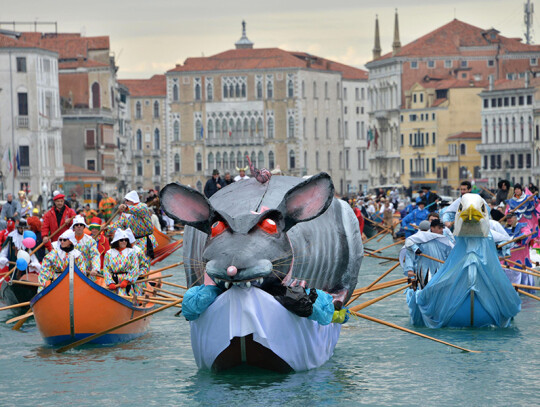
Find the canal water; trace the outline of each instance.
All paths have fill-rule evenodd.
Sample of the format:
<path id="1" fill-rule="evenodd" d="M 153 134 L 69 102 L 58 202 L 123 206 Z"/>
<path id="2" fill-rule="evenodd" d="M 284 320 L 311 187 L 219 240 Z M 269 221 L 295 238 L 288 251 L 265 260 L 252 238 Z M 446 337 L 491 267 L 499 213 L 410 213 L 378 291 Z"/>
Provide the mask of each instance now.
<path id="1" fill-rule="evenodd" d="M 522 310 L 508 329 L 419 329 L 423 333 L 469 349 L 480 350 L 479 354 L 467 353 L 365 320 L 353 319 L 344 327 L 333 357 L 320 368 L 305 372 L 279 374 L 244 368 L 217 374 L 207 371 L 198 371 L 190 346 L 189 325 L 183 317 L 174 317 L 174 311 L 167 310 L 154 316 L 148 334 L 127 344 L 111 347 L 85 347 L 60 354 L 44 345 L 33 320 L 25 325 L 20 332 L 13 331 L 3 322 L 14 315 L 4 311 L 0 315 L 0 406 L 7 406 L 185 406 L 271 406 L 358 405 L 381 406 L 392 405 L 415 406 L 513 406 L 538 405 L 538 393 L 540 342 L 540 302 L 523 296 Z M 365 309 L 364 313 L 411 329 L 404 294 L 399 293 Z M 384 260 L 364 258 L 358 286 L 366 286 L 394 263 L 379 264 Z M 177 268 L 171 281 L 181 283 L 185 281 L 183 270 Z M 367 244 L 371 248 L 382 247 L 392 242 L 387 236 L 380 242 Z M 173 264 L 181 255 L 180 251 L 160 264 Z M 396 258 L 399 248 L 385 249 L 385 255 Z M 384 281 L 401 277 L 401 269 L 396 269 Z M 383 292 L 377 292 L 364 296 L 368 300 Z"/>

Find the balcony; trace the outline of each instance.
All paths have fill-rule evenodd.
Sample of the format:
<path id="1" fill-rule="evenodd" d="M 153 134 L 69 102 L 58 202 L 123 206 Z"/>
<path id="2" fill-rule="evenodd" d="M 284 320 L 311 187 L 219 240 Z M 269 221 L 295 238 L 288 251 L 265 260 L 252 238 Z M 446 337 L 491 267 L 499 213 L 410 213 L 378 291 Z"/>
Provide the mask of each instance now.
<path id="1" fill-rule="evenodd" d="M 500 143 L 480 144 L 476 146 L 476 150 L 481 154 L 491 153 L 510 152 L 516 153 L 517 152 L 530 152 L 534 145 L 530 142 L 512 142 L 510 143 Z"/>
<path id="2" fill-rule="evenodd" d="M 144 155 L 143 150 L 133 150 L 132 153 L 133 158 L 143 158 Z"/>
<path id="3" fill-rule="evenodd" d="M 160 184 L 161 182 L 161 176 L 159 175 L 156 175 L 152 176 L 152 183 L 155 184 Z"/>
<path id="4" fill-rule="evenodd" d="M 456 155 L 445 155 L 443 156 L 439 156 L 437 157 L 437 161 L 441 163 L 446 163 L 457 162 L 459 157 Z"/>
<path id="5" fill-rule="evenodd" d="M 30 167 L 20 167 L 19 176 L 22 178 L 30 178 L 31 176 L 31 171 Z"/>
<path id="6" fill-rule="evenodd" d="M 17 116 L 17 127 L 20 128 L 29 128 L 29 117 L 27 116 Z"/>
<path id="7" fill-rule="evenodd" d="M 144 177 L 142 176 L 135 176 L 134 179 L 134 183 L 138 185 L 140 185 L 144 184 Z"/>
<path id="8" fill-rule="evenodd" d="M 423 171 L 411 171 L 410 174 L 410 178 L 413 179 L 424 179 L 426 175 L 427 174 Z"/>
<path id="9" fill-rule="evenodd" d="M 206 146 L 247 146 L 264 145 L 264 137 L 260 136 L 256 136 L 254 137 L 241 137 L 243 138 L 234 137 L 207 138 L 204 141 Z"/>
<path id="10" fill-rule="evenodd" d="M 161 150 L 151 150 L 151 156 L 154 158 L 161 158 Z"/>
<path id="11" fill-rule="evenodd" d="M 83 107 L 81 108 L 68 108 L 62 109 L 62 116 L 65 118 L 74 117 L 72 118 L 93 117 L 103 117 L 113 119 L 113 113 L 111 109 L 105 108 L 93 108 Z"/>

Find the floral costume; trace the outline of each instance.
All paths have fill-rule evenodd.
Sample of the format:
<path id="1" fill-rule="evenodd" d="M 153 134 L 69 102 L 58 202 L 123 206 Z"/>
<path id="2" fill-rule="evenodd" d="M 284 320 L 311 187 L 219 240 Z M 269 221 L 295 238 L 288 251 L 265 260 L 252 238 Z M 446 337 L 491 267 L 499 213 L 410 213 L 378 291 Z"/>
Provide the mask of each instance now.
<path id="1" fill-rule="evenodd" d="M 149 264 L 146 260 L 147 258 L 145 254 L 138 246 L 134 246 L 133 249 L 138 257 L 139 263 L 139 271 L 136 277 L 146 274 L 149 270 Z M 138 296 L 144 296 L 144 289 L 147 283 L 141 283 L 134 286 L 134 294 Z"/>
<path id="2" fill-rule="evenodd" d="M 50 252 L 44 257 L 41 270 L 38 279 L 39 284 L 42 285 L 38 288 L 38 292 L 40 292 L 47 281 L 52 281 L 61 274 L 68 267 L 70 259 L 74 259 L 76 265 L 82 273 L 86 275 L 87 271 L 85 258 L 79 250 L 75 249 L 68 253 L 62 250 L 58 241 L 53 243 L 54 250 Z"/>
<path id="3" fill-rule="evenodd" d="M 136 281 L 139 274 L 139 257 L 133 248 L 126 248 L 120 252 L 112 247 L 105 255 L 104 267 L 103 271 L 106 285 L 117 284 L 124 280 L 134 283 Z M 127 288 L 117 288 L 116 292 L 120 295 L 127 295 Z"/>
<path id="4" fill-rule="evenodd" d="M 79 239 L 76 244 L 74 248 L 81 252 L 86 262 L 86 268 L 88 275 L 92 271 L 99 272 L 101 268 L 100 255 L 97 242 L 91 237 L 85 234 L 80 241 Z M 96 276 L 88 276 L 92 281 L 96 281 Z"/>

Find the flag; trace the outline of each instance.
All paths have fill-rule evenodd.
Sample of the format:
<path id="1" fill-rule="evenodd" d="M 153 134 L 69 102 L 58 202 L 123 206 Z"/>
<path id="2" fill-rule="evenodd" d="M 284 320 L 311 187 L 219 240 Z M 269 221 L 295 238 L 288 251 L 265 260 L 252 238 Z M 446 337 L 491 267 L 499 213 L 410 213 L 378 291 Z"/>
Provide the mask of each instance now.
<path id="1" fill-rule="evenodd" d="M 375 127 L 375 131 L 374 142 L 376 148 L 378 145 L 378 132 L 376 128 Z"/>
<path id="2" fill-rule="evenodd" d="M 13 168 L 13 167 L 11 159 L 11 153 L 10 148 L 9 148 L 4 151 L 3 159 L 2 160 L 7 167 L 10 173 Z"/>
<path id="3" fill-rule="evenodd" d="M 19 154 L 19 150 L 17 149 L 15 160 L 15 164 L 14 177 L 16 177 L 18 172 L 20 173 L 20 165 Z"/>
<path id="4" fill-rule="evenodd" d="M 373 139 L 373 130 L 371 128 L 368 130 L 367 137 L 367 148 L 369 149 L 371 142 Z"/>

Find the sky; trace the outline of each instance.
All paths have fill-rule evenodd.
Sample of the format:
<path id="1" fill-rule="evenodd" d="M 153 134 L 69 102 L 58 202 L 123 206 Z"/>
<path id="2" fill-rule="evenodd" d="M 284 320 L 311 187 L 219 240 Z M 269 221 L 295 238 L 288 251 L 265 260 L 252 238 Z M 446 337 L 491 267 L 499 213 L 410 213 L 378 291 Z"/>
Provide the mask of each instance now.
<path id="1" fill-rule="evenodd" d="M 89 1 L 69 0 L 3 0 L 0 15 L 0 22 L 57 22 L 59 32 L 77 32 L 87 36 L 109 35 L 111 48 L 119 67 L 118 75 L 119 79 L 146 79 L 155 74 L 162 74 L 189 57 L 209 56 L 234 48 L 234 43 L 241 37 L 241 21 L 246 20 L 247 35 L 257 49 L 276 47 L 290 51 L 303 51 L 360 68 L 371 60 L 374 41 L 375 15 L 379 17 L 382 53 L 390 52 L 393 38 L 395 8 L 399 15 L 400 41 L 404 45 L 456 18 L 484 29 L 495 27 L 503 36 L 524 38 L 524 0 L 348 0 L 273 0 L 269 1 L 245 0 L 93 0 Z M 533 19 L 533 43 L 540 43 L 540 15 Z M 33 31 L 35 26 L 18 24 L 16 31 Z M 39 31 L 54 32 L 54 25 L 37 26 Z M 11 24 L 1 24 L 2 29 L 13 29 Z"/>

